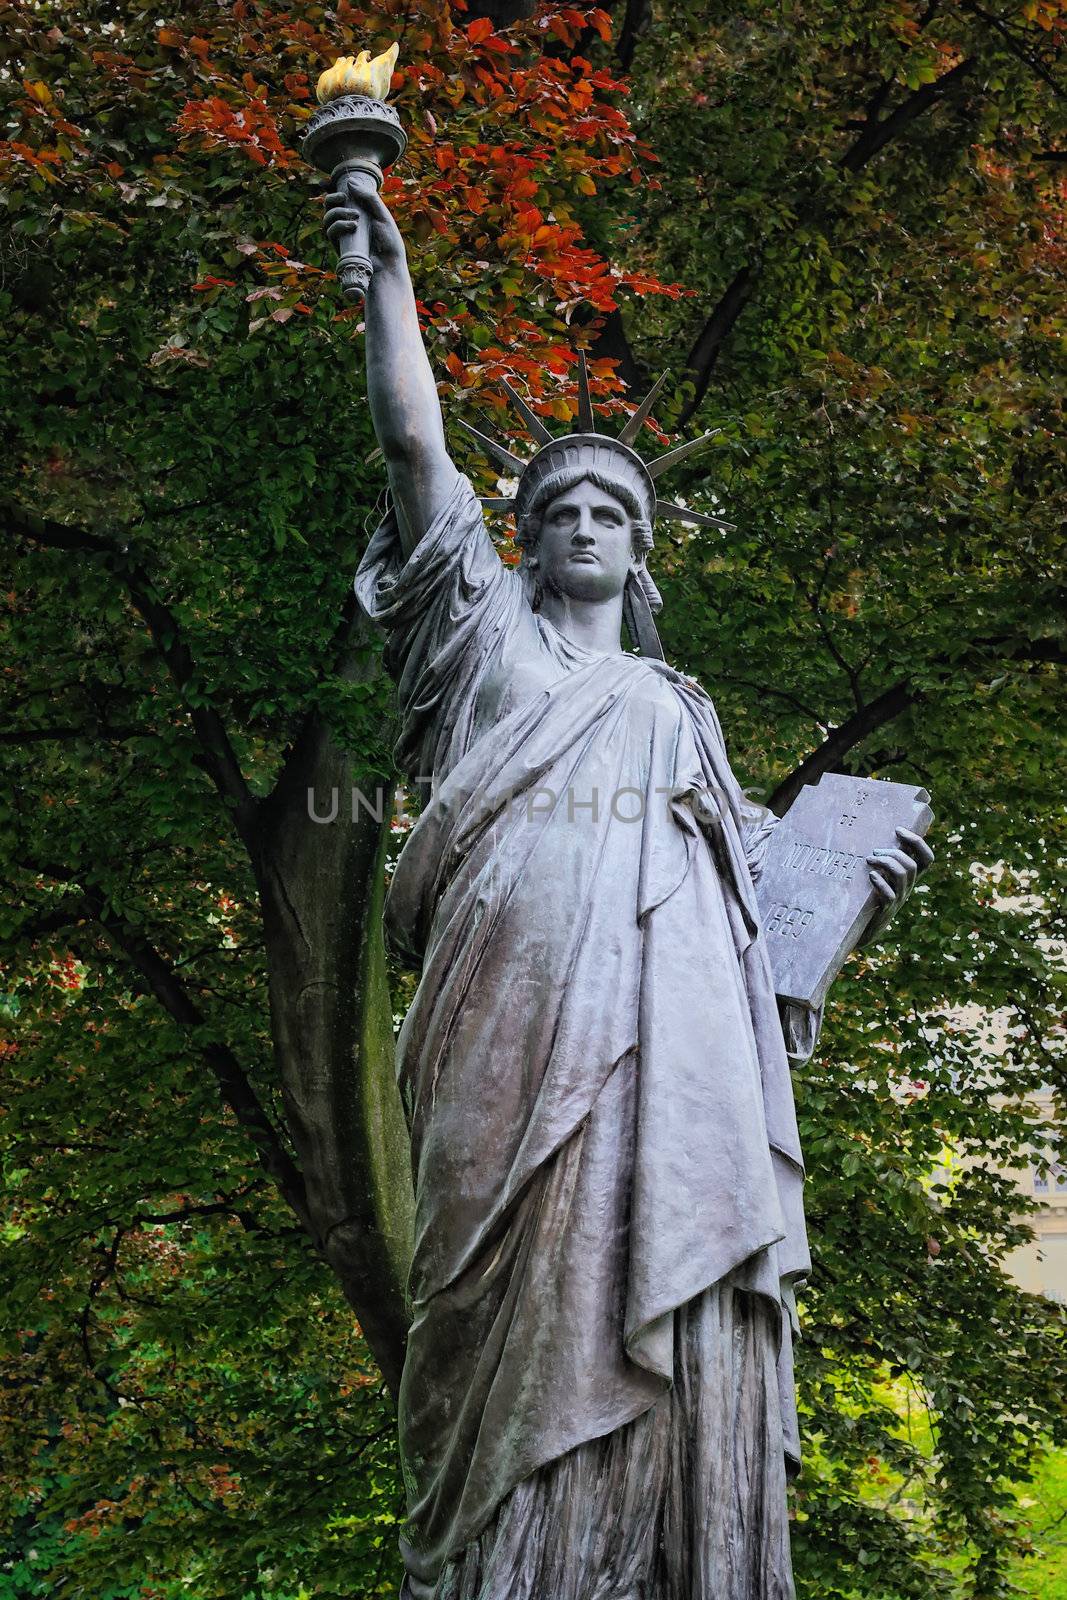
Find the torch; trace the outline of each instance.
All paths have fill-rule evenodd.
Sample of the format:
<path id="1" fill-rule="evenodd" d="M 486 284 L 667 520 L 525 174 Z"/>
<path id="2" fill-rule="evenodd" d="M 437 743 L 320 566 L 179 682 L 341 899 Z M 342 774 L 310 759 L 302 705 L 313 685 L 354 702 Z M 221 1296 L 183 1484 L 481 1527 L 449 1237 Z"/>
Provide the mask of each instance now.
<path id="1" fill-rule="evenodd" d="M 380 191 L 386 170 L 405 152 L 407 140 L 395 108 L 385 103 L 399 47 L 396 43 L 373 60 L 366 50 L 354 58 L 341 58 L 319 78 L 316 92 L 320 105 L 307 126 L 302 145 L 304 157 L 330 176 L 334 189 L 340 189 L 346 175 L 365 172 Z M 339 246 L 339 278 L 345 298 L 354 302 L 364 298 L 372 273 L 369 246 L 369 222 L 362 215 L 356 228 L 342 236 Z"/>

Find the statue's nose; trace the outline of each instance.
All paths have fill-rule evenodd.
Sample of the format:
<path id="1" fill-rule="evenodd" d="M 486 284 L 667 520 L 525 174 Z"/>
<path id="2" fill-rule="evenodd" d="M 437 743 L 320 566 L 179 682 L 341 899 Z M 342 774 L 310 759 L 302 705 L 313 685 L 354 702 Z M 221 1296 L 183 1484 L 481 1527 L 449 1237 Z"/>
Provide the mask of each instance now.
<path id="1" fill-rule="evenodd" d="M 583 547 L 591 545 L 595 542 L 595 537 L 587 511 L 583 510 L 581 518 L 576 527 L 572 537 L 572 543 L 577 546 Z"/>

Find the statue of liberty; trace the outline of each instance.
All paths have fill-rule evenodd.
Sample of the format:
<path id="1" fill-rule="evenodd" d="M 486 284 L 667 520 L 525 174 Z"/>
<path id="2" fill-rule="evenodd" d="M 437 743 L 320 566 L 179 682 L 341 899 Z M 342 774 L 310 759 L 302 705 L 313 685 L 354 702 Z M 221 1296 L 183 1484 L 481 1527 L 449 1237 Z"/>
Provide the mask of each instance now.
<path id="1" fill-rule="evenodd" d="M 392 508 L 368 547 L 355 583 L 361 604 L 383 631 L 401 708 L 400 764 L 426 798 L 388 890 L 387 936 L 422 974 L 398 1041 L 397 1072 L 411 1136 L 416 1202 L 411 1331 L 399 1401 L 400 1440 L 410 1513 L 404 1536 L 405 1600 L 788 1600 L 792 1593 L 785 1487 L 800 1458 L 791 1362 L 795 1286 L 809 1268 L 789 1059 L 812 1048 L 818 1017 L 780 1014 L 752 886 L 774 819 L 746 801 L 730 768 L 713 705 L 703 689 L 662 661 L 652 615 L 660 600 L 646 566 L 656 517 L 682 511 L 657 499 L 655 479 L 680 451 L 646 465 L 634 447 L 652 397 L 614 438 L 596 430 L 582 364 L 578 433 L 556 440 L 515 396 L 537 452 L 527 461 L 484 441 L 517 483 L 518 571 L 500 562 L 471 484 L 451 462 L 398 228 L 370 181 L 351 177 L 326 205 L 331 238 L 368 222 L 373 273 L 365 302 L 369 404 L 390 477 Z M 869 864 L 887 919 L 931 856 L 922 840 L 906 833 Z M 637 654 L 622 648 L 624 620 Z"/>

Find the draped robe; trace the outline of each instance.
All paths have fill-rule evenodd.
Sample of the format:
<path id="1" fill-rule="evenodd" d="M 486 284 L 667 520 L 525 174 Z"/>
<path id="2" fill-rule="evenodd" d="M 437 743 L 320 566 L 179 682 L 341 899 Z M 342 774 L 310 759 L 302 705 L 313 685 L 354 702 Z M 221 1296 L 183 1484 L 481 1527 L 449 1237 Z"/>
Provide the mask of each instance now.
<path id="1" fill-rule="evenodd" d="M 398 1043 L 397 1073 L 411 1133 L 416 1199 L 411 1328 L 398 1416 L 410 1516 L 402 1543 L 410 1595 L 491 1599 L 542 1589 L 487 1577 L 510 1525 L 514 1560 L 531 1562 L 535 1509 L 543 1541 L 575 1495 L 590 1450 L 601 1451 L 588 1476 L 628 1494 L 653 1457 L 651 1420 L 685 1401 L 686 1466 L 665 1467 L 648 1538 L 687 1541 L 689 1578 L 572 1589 L 575 1597 L 653 1594 L 777 1600 L 790 1594 L 783 1466 L 798 1456 L 791 1364 L 792 1285 L 809 1267 L 801 1203 L 802 1166 L 785 1048 L 745 850 L 746 811 L 710 700 L 696 684 L 657 660 L 581 649 L 530 608 L 521 579 L 498 559 L 466 478 L 405 560 L 391 516 L 375 534 L 355 582 L 363 608 L 384 629 L 403 720 L 397 756 L 426 797 L 390 883 L 385 920 L 391 943 L 422 970 Z M 688 1532 L 665 1484 L 672 1470 L 689 1485 Z M 753 1551 L 746 1580 L 717 1580 L 746 1541 Z M 744 1509 L 758 1498 L 780 1551 L 768 1568 L 769 1527 Z M 728 1372 L 715 1341 L 745 1353 Z M 583 1537 L 590 1542 L 604 1507 L 588 1512 Z"/>

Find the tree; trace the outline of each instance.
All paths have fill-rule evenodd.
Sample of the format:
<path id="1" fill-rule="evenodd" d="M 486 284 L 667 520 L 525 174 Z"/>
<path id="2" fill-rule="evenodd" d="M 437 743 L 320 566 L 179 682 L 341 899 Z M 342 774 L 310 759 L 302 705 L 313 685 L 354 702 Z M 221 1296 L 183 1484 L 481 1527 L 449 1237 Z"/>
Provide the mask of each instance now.
<path id="1" fill-rule="evenodd" d="M 721 455 L 684 485 L 696 504 L 726 503 L 736 534 L 659 537 L 668 655 L 715 691 L 738 770 L 782 811 L 804 781 L 834 768 L 927 782 L 940 817 L 939 867 L 890 948 L 857 963 L 834 997 L 824 1047 L 798 1084 L 818 1255 L 801 1358 L 810 1465 L 797 1495 L 796 1559 L 804 1593 L 883 1596 L 952 1591 L 943 1559 L 964 1550 L 969 1594 L 998 1594 L 1012 1541 L 1009 1491 L 1039 1436 L 1064 1426 L 1055 1312 L 1010 1288 L 999 1262 L 1024 1229 L 1003 1167 L 1035 1136 L 1025 1095 L 1057 1074 L 1049 971 L 1060 823 L 1044 776 L 1063 654 L 1054 339 L 1060 328 L 1058 7 L 802 6 L 594 10 L 566 6 L 274 11 L 253 0 L 123 12 L 83 1 L 14 9 L 8 21 L 4 381 L 9 445 L 0 496 L 12 541 L 0 740 L 12 802 L 2 836 L 12 879 L 6 1083 L 13 1295 L 5 1391 L 23 1440 L 6 1488 L 23 1515 L 16 1594 L 112 1584 L 114 1593 L 279 1594 L 387 1593 L 398 1495 L 383 1390 L 332 1285 L 342 1287 L 387 1386 L 400 1371 L 408 1178 L 391 1076 L 392 1014 L 411 979 L 387 972 L 377 923 L 392 787 L 388 686 L 350 598 L 350 576 L 384 484 L 363 402 L 358 311 L 340 308 L 296 136 L 316 73 L 337 54 L 401 39 L 396 98 L 413 143 L 387 189 L 406 231 L 449 424 L 503 407 L 502 376 L 563 424 L 573 415 L 573 341 L 585 340 L 606 416 L 665 348 L 689 353 L 654 420 L 661 429 L 726 424 Z M 938 1434 L 932 1454 L 902 1435 L 899 1396 L 907 1385 L 929 1403 Z M 1007 1039 L 999 1058 L 979 1046 L 993 1010 Z M 930 1177 L 946 1149 L 964 1164 Z"/>

